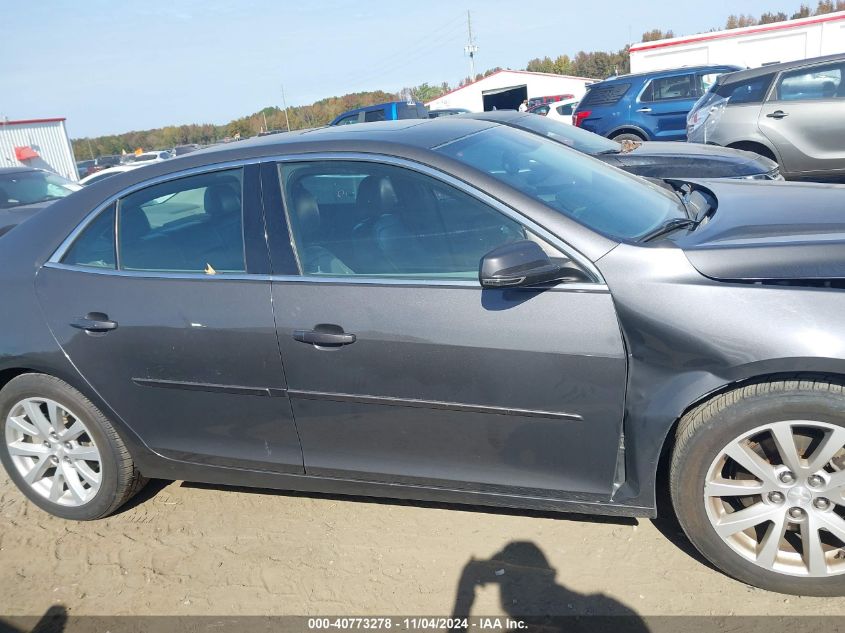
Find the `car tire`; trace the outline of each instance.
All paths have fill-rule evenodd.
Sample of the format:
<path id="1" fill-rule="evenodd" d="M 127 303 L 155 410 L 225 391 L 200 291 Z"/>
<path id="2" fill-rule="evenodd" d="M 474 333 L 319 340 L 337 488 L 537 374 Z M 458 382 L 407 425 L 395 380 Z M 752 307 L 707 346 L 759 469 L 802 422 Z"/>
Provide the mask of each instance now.
<path id="1" fill-rule="evenodd" d="M 611 137 L 611 139 L 618 142 L 625 141 L 643 142 L 645 139 L 639 135 L 634 133 L 622 133 Z"/>
<path id="2" fill-rule="evenodd" d="M 756 382 L 717 396 L 688 412 L 678 423 L 670 473 L 671 500 L 679 522 L 694 545 L 715 566 L 736 579 L 761 588 L 787 594 L 819 596 L 845 596 L 845 448 L 845 389 L 841 380 L 799 376 L 789 379 Z"/>
<path id="3" fill-rule="evenodd" d="M 0 392 L 0 460 L 10 477 L 27 498 L 46 512 L 62 518 L 76 520 L 95 520 L 111 514 L 140 490 L 146 481 L 137 470 L 126 446 L 110 421 L 81 393 L 60 379 L 45 374 L 29 373 L 13 378 Z"/>

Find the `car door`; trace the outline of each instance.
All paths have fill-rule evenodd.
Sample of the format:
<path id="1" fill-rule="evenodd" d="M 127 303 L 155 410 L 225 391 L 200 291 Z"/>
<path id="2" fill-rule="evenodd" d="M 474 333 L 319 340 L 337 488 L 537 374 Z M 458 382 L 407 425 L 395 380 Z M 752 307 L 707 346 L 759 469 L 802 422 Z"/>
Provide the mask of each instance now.
<path id="1" fill-rule="evenodd" d="M 652 140 L 683 140 L 686 136 L 686 115 L 697 100 L 697 76 L 693 73 L 663 77 L 656 77 L 649 81 L 641 93 L 635 105 L 634 122 L 640 121 L 642 127 L 652 135 Z"/>
<path id="2" fill-rule="evenodd" d="M 845 78 L 845 61 L 831 64 L 816 65 L 782 73 L 761 110 L 759 118 L 759 129 L 778 149 L 783 171 L 789 174 L 813 174 L 838 175 L 845 174 Z"/>
<path id="3" fill-rule="evenodd" d="M 169 458 L 207 464 L 302 474 L 301 452 L 286 391 L 272 312 L 268 254 L 263 234 L 258 166 L 247 166 L 169 178 L 128 191 L 103 209 L 37 273 L 37 291 L 52 333 L 82 375 L 116 413 L 155 451 Z"/>
<path id="4" fill-rule="evenodd" d="M 306 474 L 457 489 L 514 492 L 551 498 L 606 499 L 611 490 L 619 445 L 626 370 L 624 349 L 611 297 L 590 264 L 571 261 L 582 281 L 543 290 L 482 290 L 477 280 L 479 260 L 489 250 L 513 239 L 533 238 L 556 257 L 565 258 L 565 245 L 523 217 L 457 180 L 383 156 L 375 160 L 311 160 L 264 167 L 264 190 L 282 185 L 285 199 L 265 208 L 278 253 L 295 246 L 301 275 L 275 277 L 272 289 L 279 337 L 294 414 L 303 446 Z"/>

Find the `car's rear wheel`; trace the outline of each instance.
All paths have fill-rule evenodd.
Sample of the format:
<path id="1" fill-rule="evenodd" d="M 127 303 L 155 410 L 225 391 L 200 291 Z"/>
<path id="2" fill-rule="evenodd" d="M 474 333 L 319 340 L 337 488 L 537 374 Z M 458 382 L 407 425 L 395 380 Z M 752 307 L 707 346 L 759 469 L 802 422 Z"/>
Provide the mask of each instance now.
<path id="1" fill-rule="evenodd" d="M 96 519 L 108 515 L 124 503 L 146 483 L 135 468 L 128 450 L 110 422 L 87 398 L 64 382 L 53 377 L 41 374 L 24 374 L 10 381 L 0 392 L 0 459 L 12 480 L 31 501 L 51 514 L 64 518 L 80 520 Z"/>
<path id="2" fill-rule="evenodd" d="M 762 588 L 791 594 L 828 596 L 845 595 L 845 391 L 839 381 L 799 379 L 760 382 L 720 395 L 685 415 L 678 426 L 670 474 L 673 504 L 679 520 L 690 540 L 712 563 L 735 578 Z"/>

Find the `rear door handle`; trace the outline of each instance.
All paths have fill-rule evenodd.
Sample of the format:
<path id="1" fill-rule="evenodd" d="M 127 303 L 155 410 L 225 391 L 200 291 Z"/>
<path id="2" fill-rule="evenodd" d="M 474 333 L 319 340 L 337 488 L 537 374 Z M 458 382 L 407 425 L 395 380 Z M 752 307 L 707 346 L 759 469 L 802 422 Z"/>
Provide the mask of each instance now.
<path id="1" fill-rule="evenodd" d="M 636 112 L 645 113 L 649 113 L 653 110 L 652 109 L 648 107 L 644 107 L 636 110 Z"/>
<path id="2" fill-rule="evenodd" d="M 339 346 L 353 344 L 356 340 L 356 335 L 351 333 L 345 333 L 342 329 L 338 327 L 338 331 L 312 330 L 294 330 L 293 334 L 293 338 L 298 341 L 317 346 Z"/>
<path id="3" fill-rule="evenodd" d="M 789 114 L 781 110 L 777 110 L 773 112 L 766 115 L 769 118 L 780 119 L 785 118 Z"/>
<path id="4" fill-rule="evenodd" d="M 83 317 L 79 317 L 73 320 L 70 324 L 72 327 L 94 333 L 103 333 L 117 329 L 118 325 L 116 321 L 110 320 L 107 314 L 96 312 L 92 312 Z"/>

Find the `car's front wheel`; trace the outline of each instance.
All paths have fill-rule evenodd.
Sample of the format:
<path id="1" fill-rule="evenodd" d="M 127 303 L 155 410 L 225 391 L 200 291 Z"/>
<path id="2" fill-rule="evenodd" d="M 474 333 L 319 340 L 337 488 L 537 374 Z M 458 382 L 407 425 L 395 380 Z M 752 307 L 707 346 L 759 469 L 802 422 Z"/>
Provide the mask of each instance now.
<path id="1" fill-rule="evenodd" d="M 97 519 L 110 514 L 139 490 L 145 481 L 135 468 L 128 450 L 110 422 L 87 398 L 62 380 L 42 374 L 25 374 L 12 379 L 0 392 L 0 460 L 11 478 L 23 493 L 35 504 L 50 513 L 63 518 L 79 520 Z"/>
<path id="2" fill-rule="evenodd" d="M 718 396 L 688 413 L 679 423 L 670 474 L 673 505 L 686 534 L 703 555 L 728 574 L 749 584 L 782 593 L 825 596 L 845 595 L 845 390 L 839 381 L 800 379 L 758 382 Z"/>

